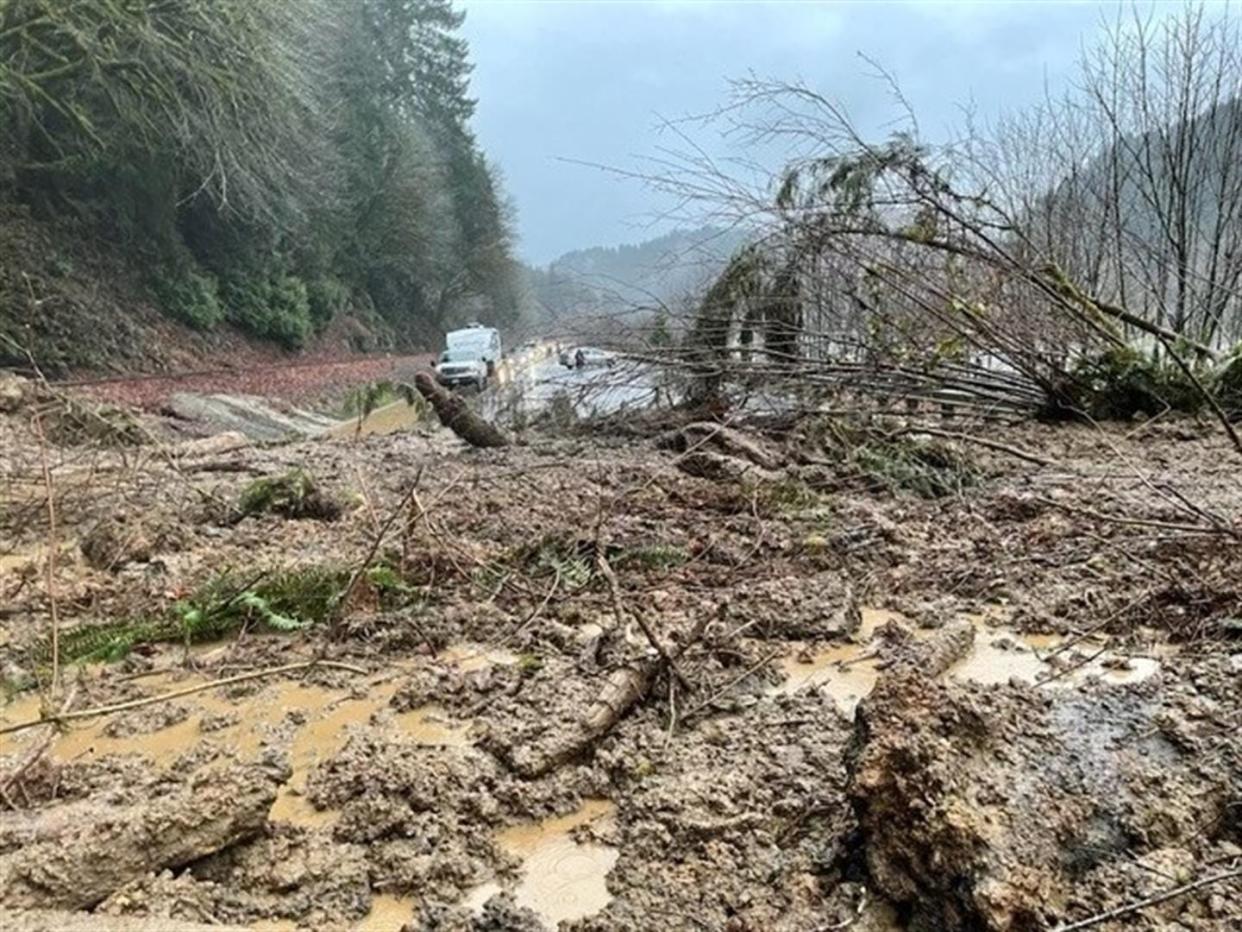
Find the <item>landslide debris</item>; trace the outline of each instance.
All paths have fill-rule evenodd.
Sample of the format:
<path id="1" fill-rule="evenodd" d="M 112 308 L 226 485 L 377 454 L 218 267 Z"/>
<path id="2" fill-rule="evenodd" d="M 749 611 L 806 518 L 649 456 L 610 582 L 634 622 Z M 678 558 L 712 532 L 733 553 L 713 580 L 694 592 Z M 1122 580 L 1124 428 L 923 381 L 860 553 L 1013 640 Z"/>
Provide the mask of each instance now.
<path id="1" fill-rule="evenodd" d="M 85 833 L 105 801 L 134 822 L 206 787 L 220 763 L 288 756 L 296 770 L 254 827 L 195 848 L 124 859 L 89 870 L 91 921 L 251 925 L 343 932 L 365 922 L 433 929 L 534 929 L 547 925 L 513 900 L 525 867 L 497 841 L 506 832 L 607 800 L 613 817 L 573 838 L 615 851 L 604 908 L 571 924 L 575 932 L 646 929 L 859 930 L 1055 927 L 1240 864 L 1239 649 L 1230 619 L 1241 617 L 1242 550 L 1217 532 L 1180 533 L 1096 515 L 1187 523 L 1118 462 L 1132 463 L 1216 515 L 1240 512 L 1236 474 L 1218 440 L 1132 424 L 1107 434 L 1039 424 L 1003 428 L 1014 445 L 1047 453 L 1055 468 L 964 447 L 973 481 L 946 481 L 934 497 L 906 481 L 873 482 L 822 444 L 799 453 L 778 431 L 701 447 L 728 467 L 710 479 L 679 468 L 681 454 L 641 435 L 547 438 L 479 453 L 442 430 L 266 446 L 229 439 L 165 450 L 50 446 L 59 551 L 49 566 L 46 486 L 27 413 L 0 421 L 12 474 L 1 487 L 0 644 L 4 690 L 26 688 L 0 714 L 7 724 L 40 716 L 33 686 L 47 682 L 51 572 L 65 682 L 79 687 L 78 709 L 154 696 L 194 675 L 196 683 L 322 655 L 355 666 L 227 687 L 68 729 L 7 788 L 5 825 L 26 826 L 81 811 Z M 1074 645 L 1036 658 L 1051 687 L 964 685 L 938 677 L 994 619 L 1024 659 L 1045 639 Z M 251 480 L 303 470 L 344 506 L 334 521 L 234 518 Z M 1126 916 L 1124 923 L 1146 932 L 1182 924 L 1209 932 L 1237 928 L 1238 883 L 1211 886 Z M 57 868 L 47 889 L 19 877 L 4 894 L 42 907 L 83 901 L 66 880 L 71 854 L 39 847 Z M 81 542 L 112 521 L 113 540 L 132 528 L 173 529 L 176 540 L 155 539 L 88 563 Z M 0 785 L 19 771 L 48 727 L 0 739 Z M 1071 670 L 1093 656 L 1159 671 L 1140 683 L 1117 685 L 1111 669 Z M 839 698 L 843 678 L 882 679 L 858 717 Z M 637 623 L 641 614 L 686 681 L 677 680 Z M 0 840 L 0 858 L 16 857 L 31 835 Z M 799 683 L 781 673 L 800 665 L 818 672 Z M 98 852 L 73 831 L 62 848 Z M 616 597 L 597 562 L 602 555 L 616 574 Z M 319 625 L 357 574 L 351 597 Z M 583 716 L 609 708 L 602 730 Z"/>
<path id="2" fill-rule="evenodd" d="M 178 792 L 131 806 L 112 806 L 102 800 L 61 809 L 43 809 L 34 815 L 8 814 L 0 825 L 0 906 L 11 908 L 56 907 L 72 910 L 90 908 L 124 885 L 166 868 L 179 868 L 263 831 L 276 794 L 277 780 L 269 768 L 250 766 L 203 773 Z"/>
<path id="3" fill-rule="evenodd" d="M 909 915 L 911 929 L 1040 930 L 1092 903 L 1112 905 L 1150 893 L 1150 879 L 1136 884 L 1134 863 L 1178 863 L 1180 871 L 1165 875 L 1164 884 L 1228 849 L 1239 778 L 1236 759 L 1207 756 L 1170 737 L 1168 722 L 1181 721 L 1156 681 L 1128 687 L 1097 686 L 1076 692 L 1050 692 L 1017 683 L 987 687 L 934 678 L 935 664 L 897 663 L 858 707 L 847 791 L 859 822 L 858 848 L 875 889 Z M 1213 919 L 1242 918 L 1242 907 L 1232 906 Z"/>
<path id="4" fill-rule="evenodd" d="M 293 469 L 281 475 L 256 479 L 243 489 L 238 502 L 238 511 L 243 517 L 268 513 L 291 519 L 308 519 L 326 521 L 335 521 L 342 513 L 342 506 L 323 491 L 309 473 L 301 469 Z"/>

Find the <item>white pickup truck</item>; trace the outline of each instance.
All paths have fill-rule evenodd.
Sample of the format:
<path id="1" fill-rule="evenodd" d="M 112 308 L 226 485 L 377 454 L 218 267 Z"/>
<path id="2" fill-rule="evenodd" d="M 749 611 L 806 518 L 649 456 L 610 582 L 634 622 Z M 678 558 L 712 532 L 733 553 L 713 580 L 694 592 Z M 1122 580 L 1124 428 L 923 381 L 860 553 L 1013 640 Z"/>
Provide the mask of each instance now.
<path id="1" fill-rule="evenodd" d="M 501 345 L 498 330 L 477 324 L 472 324 L 465 328 L 447 333 L 445 342 L 446 346 L 436 365 L 436 378 L 439 383 L 448 387 L 473 386 L 480 391 L 485 388 L 501 357 Z"/>
<path id="2" fill-rule="evenodd" d="M 452 388 L 467 386 L 472 386 L 481 391 L 487 386 L 488 372 L 487 364 L 471 352 L 458 350 L 445 350 L 439 358 L 436 367 L 436 380 L 442 385 Z"/>

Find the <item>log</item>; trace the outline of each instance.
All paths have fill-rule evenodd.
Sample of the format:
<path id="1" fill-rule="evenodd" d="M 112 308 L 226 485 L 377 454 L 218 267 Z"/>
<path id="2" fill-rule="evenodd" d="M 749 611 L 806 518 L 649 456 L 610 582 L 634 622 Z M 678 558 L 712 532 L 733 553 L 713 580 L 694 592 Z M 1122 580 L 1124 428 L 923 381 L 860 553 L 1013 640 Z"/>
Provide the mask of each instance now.
<path id="1" fill-rule="evenodd" d="M 0 927 L 7 932 L 248 932 L 249 927 L 191 922 L 162 917 L 116 916 L 48 910 L 20 910 L 12 911 L 0 909 Z"/>
<path id="2" fill-rule="evenodd" d="M 680 453 L 695 452 L 712 446 L 730 457 L 746 460 L 765 470 L 776 470 L 783 464 L 782 457 L 758 441 L 737 430 L 709 422 L 693 422 L 658 439 L 656 445 Z"/>
<path id="3" fill-rule="evenodd" d="M 418 373 L 414 379 L 416 388 L 432 407 L 441 422 L 471 446 L 484 448 L 509 446 L 510 440 L 505 433 L 478 415 L 459 397 L 450 393 L 437 384 L 428 373 Z"/>
<path id="4" fill-rule="evenodd" d="M 946 626 L 925 641 L 916 641 L 909 644 L 909 650 L 894 660 L 891 667 L 891 676 L 914 671 L 932 679 L 940 676 L 969 654 L 973 648 L 976 632 L 975 626 L 967 621 L 960 621 Z"/>
<path id="5" fill-rule="evenodd" d="M 149 802 L 126 807 L 74 805 L 72 813 L 58 816 L 55 808 L 32 815 L 29 842 L 0 857 L 0 908 L 34 908 L 87 909 L 107 898 L 114 891 L 153 872 L 176 869 L 262 832 L 277 794 L 277 780 L 270 769 L 249 765 L 196 776 L 192 783 L 180 791 Z"/>
<path id="6" fill-rule="evenodd" d="M 541 754 L 514 758 L 513 764 L 522 776 L 530 778 L 541 776 L 585 753 L 589 748 L 612 729 L 649 691 L 658 674 L 667 666 L 674 665 L 679 657 L 702 636 L 709 618 L 705 615 L 695 626 L 687 638 L 667 650 L 664 655 L 625 664 L 611 673 L 598 696 L 585 711 L 574 729 L 569 730 Z"/>

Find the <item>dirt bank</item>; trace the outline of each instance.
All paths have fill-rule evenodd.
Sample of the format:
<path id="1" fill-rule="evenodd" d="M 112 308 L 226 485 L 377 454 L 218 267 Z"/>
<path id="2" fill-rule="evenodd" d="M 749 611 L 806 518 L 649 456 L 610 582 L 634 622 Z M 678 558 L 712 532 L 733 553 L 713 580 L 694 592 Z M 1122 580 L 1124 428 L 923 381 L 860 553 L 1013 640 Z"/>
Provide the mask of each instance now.
<path id="1" fill-rule="evenodd" d="M 80 906 L 104 916 L 269 929 L 574 929 L 1049 928 L 1191 887 L 1097 928 L 1237 928 L 1242 860 L 1242 643 L 1238 639 L 1241 489 L 1231 451 L 1207 428 L 1189 422 L 1109 429 L 1021 424 L 989 434 L 1049 462 L 1043 465 L 961 442 L 950 475 L 910 474 L 908 450 L 834 459 L 815 424 L 741 433 L 766 462 L 757 468 L 739 439 L 711 451 L 730 468 L 692 476 L 679 451 L 647 435 L 530 436 L 503 450 L 471 451 L 442 429 L 271 446 L 169 447 L 39 443 L 27 415 L 6 417 L 0 641 L 9 723 L 122 703 L 116 713 L 0 735 L 5 816 L 50 825 L 81 809 L 124 806 L 139 826 L 236 769 L 271 774 L 272 800 L 259 826 L 187 848 L 157 844 L 93 869 L 89 895 L 71 902 L 28 872 L 6 908 Z M 338 507 L 330 520 L 238 506 L 248 485 L 298 468 Z M 91 658 L 66 669 L 58 699 L 47 694 L 53 605 L 63 652 Z M 108 528 L 109 559 L 85 559 L 100 527 Z M 23 843 L 0 833 L 0 863 Z"/>

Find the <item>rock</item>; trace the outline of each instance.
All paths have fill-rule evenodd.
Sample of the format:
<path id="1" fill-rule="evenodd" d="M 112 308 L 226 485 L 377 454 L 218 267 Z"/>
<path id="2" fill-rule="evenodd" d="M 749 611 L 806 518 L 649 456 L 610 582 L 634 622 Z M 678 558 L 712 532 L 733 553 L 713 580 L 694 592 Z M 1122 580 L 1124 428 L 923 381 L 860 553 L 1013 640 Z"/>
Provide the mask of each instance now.
<path id="1" fill-rule="evenodd" d="M 278 789 L 272 772 L 256 766 L 235 766 L 225 771 L 200 773 L 185 789 L 146 803 L 122 808 L 92 801 L 7 817 L 0 826 L 0 834 L 22 833 L 30 840 L 0 857 L 0 907 L 85 909 L 95 905 L 126 884 L 163 869 L 180 867 L 262 832 Z"/>
<path id="2" fill-rule="evenodd" d="M 118 514 L 102 520 L 83 536 L 79 544 L 80 551 L 88 564 L 97 570 L 114 571 L 130 563 L 147 562 L 160 552 L 180 549 L 181 531 L 155 521 Z"/>
<path id="3" fill-rule="evenodd" d="M 14 373 L 6 371 L 0 371 L 0 413 L 14 413 L 21 408 L 32 393 L 32 387 L 30 381 Z"/>
<path id="4" fill-rule="evenodd" d="M 746 475 L 755 473 L 755 467 L 741 459 L 708 451 L 698 450 L 680 455 L 677 461 L 677 466 L 682 472 L 695 477 L 720 482 L 740 482 Z"/>
<path id="5" fill-rule="evenodd" d="M 219 394 L 207 396 L 190 393 L 176 393 L 170 399 L 166 408 L 171 415 L 187 420 L 205 423 L 229 432 L 237 432 L 254 441 L 273 442 L 318 436 L 338 427 L 340 422 L 289 406 L 279 411 L 271 400 L 248 396 Z"/>

